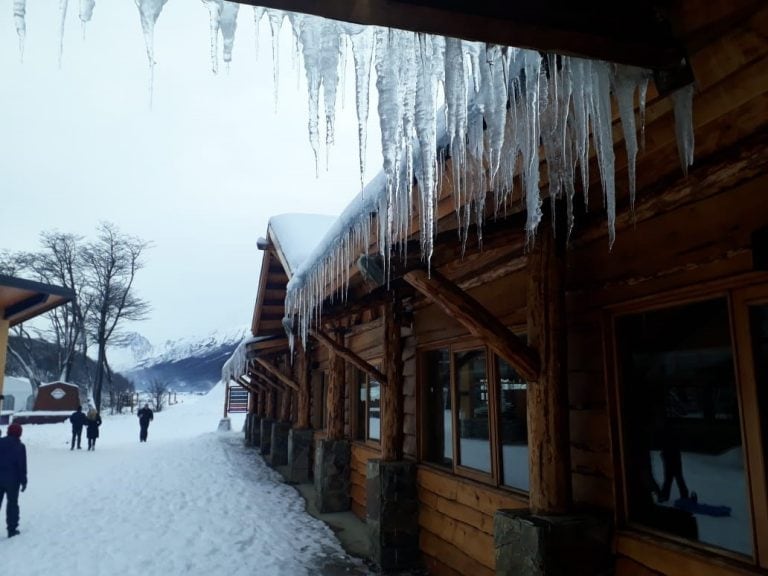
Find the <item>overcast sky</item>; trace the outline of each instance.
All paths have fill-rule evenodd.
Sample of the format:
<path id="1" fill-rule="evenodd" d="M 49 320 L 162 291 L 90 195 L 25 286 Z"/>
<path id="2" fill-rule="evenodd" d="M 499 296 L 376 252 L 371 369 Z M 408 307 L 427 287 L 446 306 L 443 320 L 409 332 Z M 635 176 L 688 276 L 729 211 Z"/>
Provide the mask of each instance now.
<path id="1" fill-rule="evenodd" d="M 303 70 L 294 57 L 289 24 L 283 25 L 278 110 L 273 105 L 271 38 L 266 20 L 261 22 L 258 59 L 256 53 L 252 8 L 241 7 L 231 71 L 221 66 L 218 76 L 211 73 L 208 11 L 199 0 L 169 0 L 158 21 L 155 36 L 156 59 L 154 101 L 150 110 L 148 92 L 148 65 L 138 12 L 132 0 L 98 0 L 84 40 L 78 16 L 79 2 L 71 1 L 67 16 L 62 67 L 58 67 L 58 1 L 28 1 L 26 51 L 21 64 L 10 2 L 3 2 L 0 27 L 0 250 L 35 250 L 40 232 L 53 229 L 91 236 L 99 220 L 113 221 L 124 231 L 154 243 L 137 283 L 138 293 L 152 304 L 151 319 L 133 327 L 156 345 L 168 340 L 249 324 L 256 295 L 261 254 L 255 240 L 265 234 L 269 216 L 289 212 L 339 213 L 359 190 L 356 121 L 354 115 L 354 75 L 347 73 L 344 109 L 340 98 L 336 145 L 331 151 L 328 172 L 321 161 L 320 177 L 316 179 L 313 154 L 307 138 L 307 109 Z M 378 121 L 370 120 L 368 177 L 380 167 Z"/>

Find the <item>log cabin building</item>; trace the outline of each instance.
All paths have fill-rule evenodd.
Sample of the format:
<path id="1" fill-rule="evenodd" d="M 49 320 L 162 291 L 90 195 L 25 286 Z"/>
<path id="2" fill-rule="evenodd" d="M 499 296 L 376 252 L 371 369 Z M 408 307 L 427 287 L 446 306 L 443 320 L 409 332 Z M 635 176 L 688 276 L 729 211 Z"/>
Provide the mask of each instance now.
<path id="1" fill-rule="evenodd" d="M 768 19 L 765 3 L 681 1 L 676 36 L 685 48 L 696 84 L 693 106 L 697 157 L 686 175 L 680 169 L 670 100 L 649 87 L 644 147 L 637 159 L 637 199 L 631 207 L 621 131 L 614 108 L 617 200 L 616 241 L 610 249 L 603 214 L 578 211 L 572 232 L 548 200 L 534 243 L 525 235 L 525 207 L 518 195 L 500 212 L 490 202 L 482 232 L 473 225 L 462 243 L 454 206 L 452 172 L 446 163 L 440 192 L 433 254 L 428 267 L 419 258 L 419 214 L 411 224 L 412 235 L 384 261 L 378 235 L 371 235 L 358 258 L 323 261 L 334 247 L 353 245 L 347 212 L 317 237 L 315 251 L 303 249 L 301 259 L 289 254 L 294 227 L 267 229 L 252 335 L 224 368 L 224 376 L 240 381 L 252 394 L 246 436 L 274 466 L 286 465 L 288 481 L 314 482 L 320 511 L 350 510 L 369 523 L 372 558 L 385 572 L 420 564 L 432 574 L 465 575 L 515 574 L 726 575 L 768 574 Z M 344 286 L 321 274 L 320 301 L 303 304 L 313 317 L 290 321 L 298 303 L 294 277 L 318 264 L 343 270 Z M 359 213 L 384 185 L 378 177 L 349 208 L 348 213 Z M 396 3 L 388 18 L 417 13 L 430 2 Z M 321 4 L 296 0 L 273 5 L 322 12 Z M 626 44 L 617 45 L 617 56 L 636 58 Z M 576 35 L 553 35 L 548 42 L 572 40 Z M 583 50 L 606 46 L 595 41 Z"/>

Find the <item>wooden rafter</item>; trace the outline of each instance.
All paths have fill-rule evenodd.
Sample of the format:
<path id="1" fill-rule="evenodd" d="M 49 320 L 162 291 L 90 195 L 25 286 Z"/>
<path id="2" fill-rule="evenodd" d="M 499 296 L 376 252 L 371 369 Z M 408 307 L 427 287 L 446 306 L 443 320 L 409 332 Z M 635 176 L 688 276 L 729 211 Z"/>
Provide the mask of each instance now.
<path id="1" fill-rule="evenodd" d="M 668 25 L 660 19 L 653 2 L 643 0 L 618 5 L 609 1 L 591 2 L 575 2 L 563 0 L 545 0 L 538 2 L 500 2 L 493 0 L 366 0 L 335 2 L 324 0 L 237 0 L 241 3 L 315 15 L 348 22 L 409 30 L 549 52 L 599 59 L 650 68 L 675 68 L 685 56 L 681 45 L 672 35 Z"/>
<path id="2" fill-rule="evenodd" d="M 339 343 L 333 340 L 330 336 L 319 330 L 310 330 L 310 335 L 316 339 L 327 348 L 343 358 L 378 382 L 384 386 L 387 382 L 387 376 L 353 352 Z"/>
<path id="3" fill-rule="evenodd" d="M 300 386 L 292 379 L 284 374 L 271 362 L 263 358 L 258 357 L 253 360 L 265 369 L 279 381 L 293 390 L 298 392 L 300 390 Z"/>
<path id="4" fill-rule="evenodd" d="M 439 273 L 433 270 L 430 277 L 425 270 L 415 270 L 405 274 L 404 279 L 416 289 L 438 305 L 467 329 L 472 334 L 486 342 L 491 349 L 514 367 L 520 375 L 528 381 L 538 381 L 540 373 L 540 364 L 538 352 L 523 342 L 505 326 L 490 312 L 473 298 Z"/>

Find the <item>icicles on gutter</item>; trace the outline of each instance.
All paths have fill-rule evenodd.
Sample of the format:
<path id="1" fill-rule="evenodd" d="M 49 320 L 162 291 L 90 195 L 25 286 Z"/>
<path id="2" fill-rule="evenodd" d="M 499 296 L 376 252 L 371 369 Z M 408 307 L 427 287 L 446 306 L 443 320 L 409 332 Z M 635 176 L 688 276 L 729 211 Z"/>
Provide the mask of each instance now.
<path id="1" fill-rule="evenodd" d="M 273 68 L 273 89 L 275 110 L 277 110 L 278 104 L 278 95 L 279 73 L 280 64 L 279 49 L 279 36 L 285 14 L 281 11 L 277 10 L 269 10 L 268 15 L 272 38 Z"/>
<path id="2" fill-rule="evenodd" d="M 232 2 L 225 0 L 202 0 L 203 4 L 208 8 L 210 17 L 210 35 L 211 57 L 212 70 L 214 74 L 218 73 L 218 43 L 219 33 L 221 33 L 223 44 L 223 59 L 226 65 L 231 62 L 238 15 L 240 4 L 236 2 Z"/>
<path id="3" fill-rule="evenodd" d="M 26 23 L 25 19 L 26 9 L 26 0 L 14 0 L 13 7 L 13 13 L 15 26 L 19 41 L 20 60 L 23 61 L 24 53 L 24 48 L 26 33 Z"/>
<path id="4" fill-rule="evenodd" d="M 688 171 L 688 167 L 692 165 L 694 160 L 694 141 L 693 118 L 693 85 L 689 85 L 679 90 L 672 94 L 674 106 L 675 127 L 679 154 L 683 172 L 687 177 Z"/>
<path id="5" fill-rule="evenodd" d="M 335 21 L 322 20 L 319 26 L 312 26 L 309 17 L 299 14 L 291 13 L 289 17 L 303 57 L 309 95 L 309 120 L 308 125 L 309 139 L 315 155 L 316 170 L 319 174 L 319 96 L 322 87 L 326 127 L 326 150 L 333 144 L 334 138 L 335 112 L 336 94 L 339 81 L 339 63 L 341 52 L 341 28 Z"/>
<path id="6" fill-rule="evenodd" d="M 265 13 L 265 8 L 257 6 L 253 6 L 253 14 L 255 37 L 255 50 L 256 56 L 258 59 L 259 51 L 259 40 L 260 36 L 259 32 L 259 28 L 261 20 Z"/>
<path id="7" fill-rule="evenodd" d="M 361 193 L 320 247 L 290 281 L 286 306 L 287 314 L 298 317 L 302 337 L 320 314 L 324 297 L 343 298 L 347 287 L 350 262 L 369 249 L 368 241 L 374 232 L 387 272 L 392 251 L 404 255 L 417 205 L 422 259 L 429 263 L 433 250 L 442 175 L 450 162 L 445 184 L 451 186 L 462 239 L 465 243 L 471 226 L 476 223 L 480 241 L 488 193 L 493 193 L 495 214 L 522 200 L 527 210 L 526 232 L 532 241 L 542 216 L 542 187 L 555 205 L 563 203 L 572 229 L 578 169 L 584 200 L 588 207 L 591 157 L 596 157 L 607 220 L 609 247 L 615 242 L 616 194 L 612 97 L 616 100 L 625 143 L 631 205 L 635 202 L 636 158 L 643 141 L 649 71 L 597 61 L 554 55 L 396 30 L 333 23 L 311 16 L 291 17 L 307 75 L 310 97 L 310 143 L 319 156 L 319 89 L 337 81 L 339 44 L 351 42 L 355 59 L 357 103 L 362 175 L 368 112 L 371 52 L 376 66 L 383 163 L 382 174 Z M 692 161 L 691 89 L 675 95 L 675 113 L 682 161 L 685 167 Z M 323 59 L 324 37 L 333 47 L 333 60 Z M 281 22 L 282 14 L 267 10 L 271 22 Z M 639 108 L 639 127 L 635 109 L 636 97 Z M 378 229 L 372 230 L 374 215 Z"/>
<path id="8" fill-rule="evenodd" d="M 136 5 L 139 10 L 141 22 L 146 48 L 150 71 L 149 93 L 151 105 L 153 95 L 154 81 L 154 68 L 155 64 L 154 53 L 154 28 L 158 18 L 167 0 L 135 0 Z M 66 0 L 61 1 L 66 2 Z"/>

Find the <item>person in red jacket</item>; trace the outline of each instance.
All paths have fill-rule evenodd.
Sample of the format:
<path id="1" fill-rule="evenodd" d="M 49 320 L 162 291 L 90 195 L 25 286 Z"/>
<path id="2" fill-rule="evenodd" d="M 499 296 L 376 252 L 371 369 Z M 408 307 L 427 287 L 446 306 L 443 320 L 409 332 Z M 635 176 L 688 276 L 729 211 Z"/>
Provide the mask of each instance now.
<path id="1" fill-rule="evenodd" d="M 27 467 L 26 448 L 21 441 L 22 429 L 21 425 L 14 423 L 8 427 L 6 437 L 0 438 L 0 508 L 3 500 L 7 496 L 6 513 L 7 532 L 9 538 L 19 534 L 18 526 L 19 522 L 19 491 L 24 492 L 27 485 Z"/>

